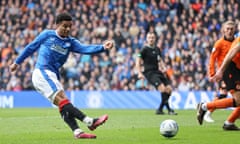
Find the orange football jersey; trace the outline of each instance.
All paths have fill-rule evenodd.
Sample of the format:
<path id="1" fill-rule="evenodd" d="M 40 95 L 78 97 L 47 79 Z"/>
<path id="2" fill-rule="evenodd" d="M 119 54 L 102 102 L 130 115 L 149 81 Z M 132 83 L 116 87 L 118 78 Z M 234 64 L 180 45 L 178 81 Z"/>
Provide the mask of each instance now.
<path id="1" fill-rule="evenodd" d="M 223 37 L 221 38 L 215 42 L 215 43 L 210 56 L 208 68 L 208 73 L 209 77 L 213 76 L 215 74 L 216 70 L 216 65 L 218 69 L 221 65 L 226 55 L 231 47 L 232 43 L 232 42 L 225 40 Z"/>

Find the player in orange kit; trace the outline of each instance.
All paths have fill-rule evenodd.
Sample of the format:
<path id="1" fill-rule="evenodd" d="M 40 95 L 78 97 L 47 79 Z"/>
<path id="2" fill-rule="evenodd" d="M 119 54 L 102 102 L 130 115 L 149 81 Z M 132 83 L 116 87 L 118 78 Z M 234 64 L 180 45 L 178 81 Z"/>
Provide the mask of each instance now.
<path id="1" fill-rule="evenodd" d="M 236 107 L 228 118 L 224 123 L 223 128 L 225 130 L 235 130 L 239 131 L 240 129 L 234 123 L 237 118 L 239 118 L 240 114 L 240 79 L 239 75 L 240 71 L 240 37 L 237 37 L 232 44 L 232 46 L 228 53 L 225 57 L 223 62 L 221 66 L 213 77 L 210 78 L 211 81 L 218 81 L 222 79 L 224 80 L 226 84 L 227 90 L 231 92 L 232 96 L 231 98 L 227 98 L 207 103 L 199 103 L 198 106 L 197 115 L 197 119 L 200 125 L 204 122 L 203 121 L 204 116 L 208 109 L 213 109 L 211 108 L 219 109 L 221 108 Z"/>
<path id="2" fill-rule="evenodd" d="M 216 71 L 216 66 L 218 70 L 219 66 L 220 67 L 224 59 L 224 58 L 231 47 L 233 40 L 234 40 L 235 24 L 233 21 L 226 21 L 223 25 L 222 31 L 223 33 L 223 37 L 216 41 L 212 50 L 212 52 L 210 56 L 208 71 L 208 74 L 209 78 L 213 76 L 214 75 Z M 223 80 L 219 83 L 218 90 L 219 88 L 218 92 L 215 97 L 214 100 L 223 99 L 221 98 L 226 98 L 228 93 L 226 89 L 226 85 Z M 211 117 L 211 115 L 215 109 L 211 109 L 207 111 L 204 117 L 204 120 L 207 122 L 214 122 L 214 121 Z"/>

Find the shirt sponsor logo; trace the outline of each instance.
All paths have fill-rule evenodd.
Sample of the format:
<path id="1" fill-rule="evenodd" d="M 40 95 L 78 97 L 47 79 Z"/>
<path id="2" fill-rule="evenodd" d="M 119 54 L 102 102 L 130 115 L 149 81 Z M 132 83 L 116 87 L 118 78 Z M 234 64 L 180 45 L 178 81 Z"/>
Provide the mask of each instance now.
<path id="1" fill-rule="evenodd" d="M 61 54 L 66 55 L 68 51 L 68 49 L 65 49 L 58 45 L 55 45 L 55 44 L 51 46 L 51 50 L 55 51 Z"/>

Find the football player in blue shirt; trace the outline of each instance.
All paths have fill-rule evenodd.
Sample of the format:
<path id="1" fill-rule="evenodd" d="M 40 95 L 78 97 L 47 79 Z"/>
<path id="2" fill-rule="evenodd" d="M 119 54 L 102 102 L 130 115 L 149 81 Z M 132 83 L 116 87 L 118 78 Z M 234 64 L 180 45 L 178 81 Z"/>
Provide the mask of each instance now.
<path id="1" fill-rule="evenodd" d="M 80 43 L 80 41 L 75 38 L 70 36 L 71 28 L 73 24 L 72 16 L 67 13 L 60 13 L 56 18 L 56 29 L 50 30 L 45 30 L 38 35 L 34 40 L 25 47 L 22 53 L 18 56 L 14 62 L 10 67 L 11 72 L 16 71 L 20 64 L 28 57 L 38 50 L 38 56 L 35 68 L 32 74 L 32 81 L 35 89 L 39 92 L 54 104 L 59 107 L 60 114 L 63 119 L 68 125 L 72 129 L 75 138 L 96 138 L 96 135 L 92 134 L 86 133 L 78 126 L 76 119 L 80 120 L 87 125 L 90 130 L 95 130 L 98 126 L 102 124 L 108 119 L 108 115 L 104 115 L 98 118 L 93 118 L 89 117 L 85 114 L 72 105 L 68 99 L 65 93 L 62 85 L 60 81 L 59 69 L 66 61 L 70 52 L 85 54 L 94 54 L 103 52 L 110 49 L 115 46 L 113 40 L 107 40 L 101 45 L 87 45 Z"/>

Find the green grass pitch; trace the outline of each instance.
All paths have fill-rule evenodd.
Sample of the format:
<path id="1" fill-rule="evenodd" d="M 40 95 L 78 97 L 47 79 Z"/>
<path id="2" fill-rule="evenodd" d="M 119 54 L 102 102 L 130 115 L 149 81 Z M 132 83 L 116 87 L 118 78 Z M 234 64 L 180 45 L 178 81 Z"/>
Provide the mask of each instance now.
<path id="1" fill-rule="evenodd" d="M 21 109 L 0 109 L 0 144 L 79 144 L 77 143 L 86 144 L 160 144 L 235 144 L 239 143 L 239 136 L 240 132 L 232 131 L 222 131 L 222 124 L 232 110 L 218 110 L 214 112 L 213 117 L 215 119 L 215 123 L 205 123 L 201 126 L 197 123 L 195 110 L 177 110 L 178 114 L 177 116 L 162 115 L 155 115 L 153 110 L 127 110 L 87 109 L 81 110 L 92 117 L 101 115 L 107 113 L 109 117 L 108 121 L 97 129 L 91 133 L 97 134 L 97 139 L 88 140 L 86 139 L 77 140 L 73 138 L 72 132 L 70 130 L 60 117 L 58 110 L 53 108 L 47 109 L 44 108 L 40 109 L 35 108 L 33 109 L 28 108 L 24 109 L 20 108 Z M 159 130 L 159 126 L 161 121 L 166 119 L 172 119 L 178 122 L 179 128 L 178 134 L 174 138 L 168 139 L 160 135 Z M 87 132 L 91 132 L 87 128 L 83 123 L 79 122 L 81 128 Z M 240 125 L 239 120 L 235 124 Z"/>

